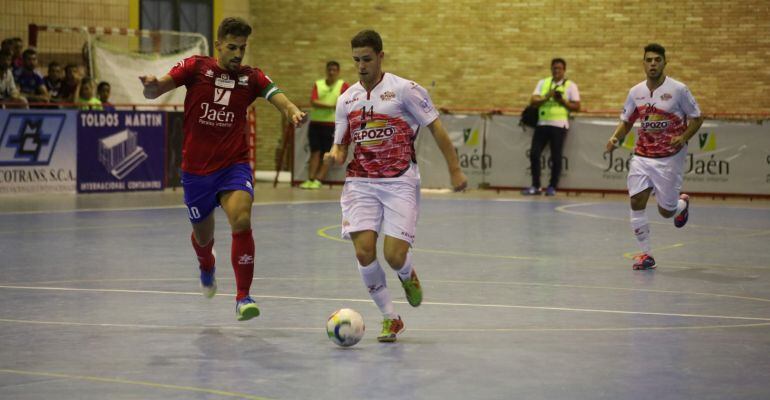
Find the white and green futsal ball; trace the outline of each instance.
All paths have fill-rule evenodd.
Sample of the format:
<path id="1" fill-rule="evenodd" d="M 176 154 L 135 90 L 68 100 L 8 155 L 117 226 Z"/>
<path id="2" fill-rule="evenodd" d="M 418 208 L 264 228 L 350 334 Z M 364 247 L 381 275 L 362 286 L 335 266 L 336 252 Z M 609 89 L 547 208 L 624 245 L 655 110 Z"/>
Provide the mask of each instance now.
<path id="1" fill-rule="evenodd" d="M 326 328 L 329 339 L 336 344 L 343 347 L 349 347 L 354 345 L 362 339 L 365 331 L 365 326 L 362 316 L 354 310 L 348 308 L 344 308 L 336 311 L 328 318 Z"/>

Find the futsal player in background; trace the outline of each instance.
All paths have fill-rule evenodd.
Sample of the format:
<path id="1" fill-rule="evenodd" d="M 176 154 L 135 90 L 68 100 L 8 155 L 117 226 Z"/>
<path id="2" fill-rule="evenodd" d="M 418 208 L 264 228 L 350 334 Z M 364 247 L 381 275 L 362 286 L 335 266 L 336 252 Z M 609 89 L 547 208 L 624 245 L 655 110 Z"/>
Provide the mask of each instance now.
<path id="1" fill-rule="evenodd" d="M 238 18 L 226 18 L 219 25 L 215 45 L 220 57 L 192 56 L 179 62 L 161 79 L 151 75 L 140 77 L 146 98 L 153 99 L 179 86 L 186 86 L 182 167 L 182 182 L 185 202 L 193 229 L 191 241 L 199 262 L 200 278 L 203 294 L 210 298 L 216 294 L 214 239 L 214 209 L 220 205 L 227 216 L 232 231 L 231 262 L 234 270 L 237 290 L 236 303 L 236 316 L 238 320 L 247 320 L 259 316 L 259 309 L 249 294 L 253 277 L 255 246 L 251 228 L 251 211 L 253 199 L 253 173 L 249 163 L 246 124 L 247 107 L 258 97 L 264 98 L 296 126 L 305 116 L 260 69 L 241 64 L 252 29 L 245 20 Z"/>
<path id="2" fill-rule="evenodd" d="M 384 316 L 381 333 L 378 337 L 379 342 L 393 342 L 404 328 L 403 321 L 396 312 L 387 286 L 385 273 L 377 260 L 376 244 L 379 233 L 385 234 L 383 254 L 390 267 L 397 272 L 410 305 L 417 308 L 422 300 L 422 289 L 412 262 L 412 255 L 409 251 L 414 242 L 420 197 L 420 177 L 414 145 L 420 126 L 428 126 L 447 163 L 453 188 L 458 192 L 467 186 L 467 179 L 460 167 L 456 153 L 426 90 L 416 83 L 382 71 L 382 63 L 385 56 L 380 35 L 376 31 L 366 30 L 358 33 L 351 41 L 352 54 L 360 79 L 340 96 L 336 108 L 334 146 L 324 157 L 325 162 L 344 163 L 351 143 L 354 148 L 354 155 L 347 167 L 346 180 L 341 197 L 342 219 L 342 236 L 352 240 L 359 271 L 370 295 Z"/>
<path id="3" fill-rule="evenodd" d="M 659 213 L 665 218 L 674 217 L 674 225 L 679 229 L 687 223 L 689 214 L 689 195 L 681 193 L 688 140 L 695 135 L 703 122 L 699 107 L 686 85 L 665 75 L 666 60 L 665 47 L 654 43 L 644 47 L 643 63 L 646 79 L 630 89 L 621 116 L 621 121 L 606 144 L 606 151 L 612 151 L 622 142 L 636 120 L 642 121 L 633 157 L 631 161 L 627 181 L 631 207 L 630 218 L 632 229 L 642 253 L 635 257 L 633 270 L 655 269 L 656 264 L 651 252 L 649 224 L 645 209 L 651 192 L 655 194 Z"/>

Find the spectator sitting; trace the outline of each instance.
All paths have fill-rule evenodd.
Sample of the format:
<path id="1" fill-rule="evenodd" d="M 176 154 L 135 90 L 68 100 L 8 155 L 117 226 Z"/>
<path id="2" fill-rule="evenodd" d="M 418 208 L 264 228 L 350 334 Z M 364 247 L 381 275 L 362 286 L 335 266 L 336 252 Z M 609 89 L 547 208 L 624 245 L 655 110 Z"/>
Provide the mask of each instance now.
<path id="1" fill-rule="evenodd" d="M 26 97 L 29 103 L 47 103 L 50 99 L 49 94 L 42 76 L 36 69 L 38 64 L 37 51 L 31 48 L 27 48 L 23 53 L 23 63 L 22 67 L 15 70 L 14 78 L 19 89 L 22 95 Z"/>
<path id="2" fill-rule="evenodd" d="M 18 37 L 10 38 L 11 42 L 12 60 L 12 67 L 14 70 L 23 67 L 23 56 L 22 58 L 23 43 L 22 39 Z"/>
<path id="3" fill-rule="evenodd" d="M 5 105 L 9 105 L 26 106 L 27 102 L 25 98 L 21 95 L 16 86 L 11 68 L 12 62 L 12 53 L 6 48 L 0 49 L 0 104 Z"/>
<path id="4" fill-rule="evenodd" d="M 51 102 L 62 102 L 61 95 L 60 94 L 64 80 L 64 71 L 60 63 L 54 61 L 48 64 L 48 75 L 44 78 L 44 82 L 49 94 Z"/>
<path id="5" fill-rule="evenodd" d="M 81 81 L 79 89 L 79 97 L 77 100 L 78 107 L 82 110 L 103 110 L 102 103 L 95 95 L 94 80 L 89 77 L 84 77 Z"/>
<path id="6" fill-rule="evenodd" d="M 65 103 L 75 103 L 78 96 L 80 83 L 84 76 L 84 75 L 80 66 L 76 64 L 68 64 L 65 68 L 65 77 L 60 89 L 59 96 L 60 100 Z"/>
<path id="7" fill-rule="evenodd" d="M 107 111 L 115 111 L 114 105 L 109 102 L 109 99 L 111 91 L 111 87 L 109 83 L 105 81 L 103 81 L 98 84 L 97 89 L 97 96 L 101 102 L 104 110 Z"/>

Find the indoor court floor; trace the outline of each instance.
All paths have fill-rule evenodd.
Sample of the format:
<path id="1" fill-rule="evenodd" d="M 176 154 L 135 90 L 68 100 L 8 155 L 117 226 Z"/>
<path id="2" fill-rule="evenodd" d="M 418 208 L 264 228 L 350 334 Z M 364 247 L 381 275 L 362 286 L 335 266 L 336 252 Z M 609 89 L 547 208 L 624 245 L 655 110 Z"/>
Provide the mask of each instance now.
<path id="1" fill-rule="evenodd" d="M 627 197 L 590 195 L 525 198 L 511 192 L 423 193 L 413 261 L 426 293 L 420 308 L 409 307 L 394 272 L 388 271 L 388 282 L 407 330 L 392 345 L 375 341 L 381 319 L 356 270 L 351 243 L 340 240 L 339 187 L 310 191 L 260 184 L 257 189 L 252 221 L 257 252 L 252 293 L 263 314 L 251 321 L 237 323 L 234 313 L 234 282 L 229 260 L 230 234 L 223 212 L 217 209 L 216 249 L 223 260 L 218 267 L 219 294 L 210 300 L 200 294 L 188 222 L 180 191 L 87 195 L 15 195 L 0 197 L 0 399 L 633 399 L 770 399 L 770 201 L 693 198 L 689 225 L 680 230 L 657 215 L 653 203 L 648 206 L 657 271 L 632 271 L 630 256 L 638 250 L 629 226 Z M 351 307 L 363 314 L 368 329 L 362 341 L 351 349 L 335 346 L 325 335 L 325 320 L 335 309 Z"/>

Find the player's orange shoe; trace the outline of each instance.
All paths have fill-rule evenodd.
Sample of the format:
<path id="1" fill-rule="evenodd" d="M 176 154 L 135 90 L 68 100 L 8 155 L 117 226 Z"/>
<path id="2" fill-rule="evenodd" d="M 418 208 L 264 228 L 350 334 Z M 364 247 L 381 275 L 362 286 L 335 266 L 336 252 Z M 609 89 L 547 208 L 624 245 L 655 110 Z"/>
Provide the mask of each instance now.
<path id="1" fill-rule="evenodd" d="M 644 270 L 655 269 L 656 267 L 655 261 L 653 257 L 647 254 L 643 253 L 634 257 L 635 262 L 633 265 L 633 270 Z"/>
<path id="2" fill-rule="evenodd" d="M 395 342 L 397 338 L 397 335 L 401 333 L 405 329 L 404 324 L 402 320 L 399 315 L 398 319 L 392 319 L 384 318 L 382 325 L 382 330 L 380 334 L 376 339 L 380 342 Z"/>

